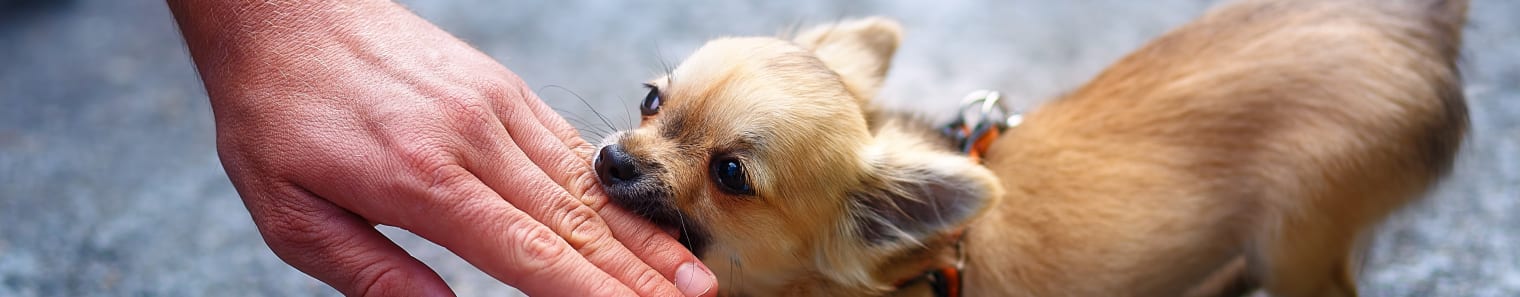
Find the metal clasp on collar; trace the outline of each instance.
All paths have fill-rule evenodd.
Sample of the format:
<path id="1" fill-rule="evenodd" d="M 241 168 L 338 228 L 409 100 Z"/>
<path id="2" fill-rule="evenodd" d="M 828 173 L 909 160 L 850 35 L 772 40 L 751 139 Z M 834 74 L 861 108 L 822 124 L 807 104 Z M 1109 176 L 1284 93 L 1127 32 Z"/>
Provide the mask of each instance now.
<path id="1" fill-rule="evenodd" d="M 1021 113 L 1004 105 L 1000 92 L 986 90 L 978 90 L 970 93 L 963 99 L 959 111 L 959 117 L 944 128 L 943 132 L 950 136 L 961 151 L 978 160 L 982 154 L 1001 133 L 1005 129 L 1019 125 L 1023 118 Z"/>

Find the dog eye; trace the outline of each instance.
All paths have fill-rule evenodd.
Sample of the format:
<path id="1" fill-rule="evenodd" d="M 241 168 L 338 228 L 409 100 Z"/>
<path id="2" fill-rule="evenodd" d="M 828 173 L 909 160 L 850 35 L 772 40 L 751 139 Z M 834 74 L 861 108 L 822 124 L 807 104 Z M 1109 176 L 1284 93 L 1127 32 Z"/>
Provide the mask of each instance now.
<path id="1" fill-rule="evenodd" d="M 714 160 L 711 164 L 712 175 L 716 184 L 725 192 L 738 195 L 753 195 L 754 191 L 749 183 L 743 166 L 738 160 L 731 157 L 727 157 Z"/>
<path id="2" fill-rule="evenodd" d="M 649 89 L 649 92 L 640 105 L 641 114 L 645 116 L 651 116 L 657 114 L 662 100 L 659 88 L 650 84 L 645 84 L 645 87 Z"/>

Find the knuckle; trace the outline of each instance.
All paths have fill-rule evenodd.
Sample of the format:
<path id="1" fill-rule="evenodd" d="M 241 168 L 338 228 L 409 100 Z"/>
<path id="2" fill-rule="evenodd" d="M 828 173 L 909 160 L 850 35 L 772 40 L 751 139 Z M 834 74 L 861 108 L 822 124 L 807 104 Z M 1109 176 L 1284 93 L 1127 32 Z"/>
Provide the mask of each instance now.
<path id="1" fill-rule="evenodd" d="M 346 295 L 355 296 L 396 296 L 398 292 L 393 292 L 392 286 L 405 283 L 409 281 L 399 267 L 377 263 L 365 268 L 355 279 L 353 285 L 349 290 L 354 290 L 350 292 L 345 292 Z"/>
<path id="2" fill-rule="evenodd" d="M 418 181 L 427 186 L 430 194 L 440 189 L 451 189 L 469 180 L 472 174 L 460 165 L 456 154 L 452 152 L 447 142 L 437 137 L 417 137 L 414 141 L 404 146 L 400 151 L 402 161 L 406 163 L 408 170 L 405 174 L 410 175 L 413 180 Z"/>
<path id="3" fill-rule="evenodd" d="M 496 114 L 488 102 L 481 100 L 475 100 L 461 99 L 459 100 L 450 100 L 453 104 L 448 104 L 447 111 L 451 116 L 453 127 L 458 128 L 471 128 L 480 126 L 494 118 Z"/>
<path id="4" fill-rule="evenodd" d="M 646 269 L 638 273 L 633 284 L 635 290 L 641 292 L 655 292 L 662 286 L 670 282 L 656 271 L 650 269 Z"/>
<path id="5" fill-rule="evenodd" d="M 520 228 L 513 236 L 514 242 L 509 245 L 517 247 L 519 252 L 515 253 L 517 268 L 523 271 L 539 271 L 550 267 L 567 253 L 567 247 L 560 238 L 545 228 Z"/>
<path id="6" fill-rule="evenodd" d="M 588 208 L 577 206 L 564 214 L 560 224 L 569 232 L 565 239 L 570 245 L 585 254 L 590 254 L 595 247 L 589 243 L 596 242 L 605 237 L 609 234 L 606 224 L 595 212 Z"/>
<path id="7" fill-rule="evenodd" d="M 635 234 L 640 234 L 635 238 L 632 241 L 637 243 L 639 247 L 662 247 L 674 245 L 679 246 L 675 239 L 668 234 L 662 231 L 653 231 L 649 232 L 635 232 Z M 652 225 L 650 228 L 654 228 Z"/>
<path id="8" fill-rule="evenodd" d="M 436 174 L 440 168 L 458 164 L 455 156 L 448 141 L 437 135 L 425 135 L 412 136 L 412 140 L 403 145 L 399 150 L 400 157 L 418 174 Z"/>
<path id="9" fill-rule="evenodd" d="M 278 252 L 282 250 L 302 250 L 316 246 L 319 230 L 315 223 L 309 220 L 289 215 L 276 215 L 265 219 L 262 230 L 270 246 Z"/>
<path id="10" fill-rule="evenodd" d="M 301 203 L 302 199 L 297 191 L 303 191 L 290 186 L 277 186 L 275 197 L 267 200 L 271 205 L 265 208 L 264 215 L 256 217 L 260 230 L 264 235 L 269 246 L 280 254 L 287 254 L 299 251 L 307 251 L 320 249 L 330 244 L 332 235 L 321 221 L 323 215 L 320 210 L 315 207 Z"/>
<path id="11" fill-rule="evenodd" d="M 424 174 L 420 177 L 428 186 L 428 193 L 435 197 L 450 197 L 462 195 L 467 190 L 465 186 L 470 183 L 476 180 L 473 174 L 459 164 L 446 163 L 436 165 L 426 170 Z"/>
<path id="12" fill-rule="evenodd" d="M 562 162 L 566 163 L 562 168 L 573 168 L 568 180 L 566 189 L 571 192 L 574 197 L 578 197 L 579 202 L 594 211 L 599 211 L 608 204 L 608 200 L 605 195 L 601 192 L 601 186 L 598 177 L 586 160 L 577 158 L 567 158 Z"/>
<path id="13" fill-rule="evenodd" d="M 439 87 L 436 91 L 436 106 L 448 122 L 451 128 L 465 128 L 478 126 L 485 121 L 495 118 L 496 113 L 493 107 L 496 100 L 492 100 L 490 86 L 482 85 L 454 85 Z"/>
<path id="14" fill-rule="evenodd" d="M 486 77 L 474 83 L 475 95 L 481 98 L 485 98 L 489 102 L 497 105 L 501 108 L 511 109 L 516 107 L 520 101 L 534 95 L 526 85 L 521 84 L 521 80 L 514 78 L 516 77 L 504 78 Z"/>
<path id="15" fill-rule="evenodd" d="M 461 142 L 475 148 L 488 150 L 501 145 L 506 130 L 503 124 L 510 122 L 500 117 L 504 113 L 500 113 L 497 106 L 510 106 L 510 104 L 494 103 L 487 99 L 481 99 L 477 93 L 475 97 L 446 100 L 446 104 L 442 107 L 445 114 L 444 127 Z"/>
<path id="16" fill-rule="evenodd" d="M 567 126 L 568 132 L 564 132 L 560 135 L 567 138 L 566 143 L 570 146 L 577 156 L 585 160 L 591 160 L 593 156 L 597 153 L 599 147 L 583 140 L 578 131 L 577 132 L 573 126 Z"/>
<path id="17" fill-rule="evenodd" d="M 624 242 L 644 261 L 654 267 L 668 267 L 672 269 L 680 263 L 696 259 L 694 255 L 667 233 L 659 231 L 652 232 L 636 232 L 637 235 Z"/>
<path id="18" fill-rule="evenodd" d="M 330 243 L 324 243 L 322 233 L 315 223 L 305 219 L 287 216 L 265 220 L 260 229 L 266 243 L 275 254 L 286 263 L 298 267 L 304 265 L 313 260 L 322 258 L 321 251 Z"/>
<path id="19" fill-rule="evenodd" d="M 509 87 L 507 84 L 499 82 L 493 82 L 491 83 L 486 83 L 484 87 L 480 89 L 480 96 L 485 99 L 494 114 L 505 118 L 499 119 L 504 123 L 512 123 L 511 119 L 525 100 L 523 92 L 526 92 L 526 88 L 519 88 Z"/>
<path id="20" fill-rule="evenodd" d="M 448 163 L 439 165 L 420 174 L 417 178 L 426 187 L 420 190 L 421 196 L 425 201 L 415 206 L 427 208 L 427 212 L 436 212 L 453 213 L 457 215 L 454 219 L 479 221 L 490 216 L 485 213 L 487 208 L 479 207 L 480 198 L 486 195 L 482 187 L 477 185 L 481 182 L 474 174 L 458 164 Z M 425 224 L 430 218 L 423 218 L 401 217 L 393 225 L 403 228 L 411 228 L 418 224 Z"/>

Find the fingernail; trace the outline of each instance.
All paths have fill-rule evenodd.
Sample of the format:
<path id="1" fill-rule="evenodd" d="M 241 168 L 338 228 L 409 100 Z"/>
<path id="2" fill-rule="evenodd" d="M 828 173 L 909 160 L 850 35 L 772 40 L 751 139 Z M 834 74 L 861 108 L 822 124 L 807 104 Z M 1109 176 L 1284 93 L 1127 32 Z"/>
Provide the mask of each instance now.
<path id="1" fill-rule="evenodd" d="M 694 262 L 691 262 L 680 265 L 676 272 L 675 284 L 686 297 L 696 297 L 708 293 L 716 284 L 716 279 L 713 274 L 699 263 Z"/>

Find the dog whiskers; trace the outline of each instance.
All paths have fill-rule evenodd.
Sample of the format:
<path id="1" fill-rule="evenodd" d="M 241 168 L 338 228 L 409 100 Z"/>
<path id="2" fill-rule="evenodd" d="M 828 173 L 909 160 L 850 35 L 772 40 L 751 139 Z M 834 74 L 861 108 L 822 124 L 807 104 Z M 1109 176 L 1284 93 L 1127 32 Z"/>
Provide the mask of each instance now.
<path id="1" fill-rule="evenodd" d="M 581 132 L 584 134 L 591 134 L 596 136 L 598 138 L 587 140 L 594 143 L 597 140 L 604 138 L 612 132 L 602 130 L 595 126 L 590 124 L 584 120 L 579 118 L 578 115 L 561 110 L 555 109 L 559 113 L 566 115 L 565 119 L 577 128 Z M 572 116 L 576 116 L 578 117 L 570 117 Z"/>
<path id="2" fill-rule="evenodd" d="M 615 131 L 619 129 L 619 128 L 612 124 L 610 121 L 585 99 L 577 93 L 564 87 L 556 85 L 548 85 L 543 88 L 556 88 L 568 93 L 576 98 L 589 110 L 609 129 Z"/>
<path id="3" fill-rule="evenodd" d="M 729 274 L 729 279 L 728 283 L 737 285 L 739 287 L 743 287 L 742 284 L 738 284 L 737 281 L 742 280 L 741 275 L 746 275 L 743 272 L 743 264 L 738 255 L 730 254 L 729 258 L 731 270 L 735 272 Z"/>

